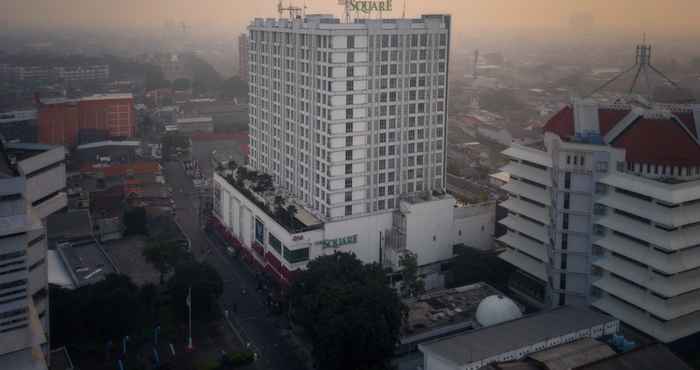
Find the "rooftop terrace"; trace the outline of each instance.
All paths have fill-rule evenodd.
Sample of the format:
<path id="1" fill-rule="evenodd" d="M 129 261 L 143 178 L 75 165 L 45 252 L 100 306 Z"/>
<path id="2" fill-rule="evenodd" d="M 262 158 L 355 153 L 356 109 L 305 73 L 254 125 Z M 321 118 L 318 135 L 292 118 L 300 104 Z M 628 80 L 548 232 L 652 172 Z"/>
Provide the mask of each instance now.
<path id="1" fill-rule="evenodd" d="M 236 167 L 235 163 L 229 161 L 229 168 L 216 170 L 218 174 L 243 195 L 256 205 L 290 233 L 297 233 L 315 230 L 323 226 L 323 221 L 307 210 L 288 195 L 275 188 L 271 176 L 243 167 Z"/>
<path id="2" fill-rule="evenodd" d="M 408 311 L 408 319 L 401 330 L 401 344 L 413 343 L 437 337 L 472 328 L 476 325 L 474 317 L 479 303 L 488 296 L 503 294 L 495 288 L 485 283 L 481 282 L 469 285 L 427 293 L 420 296 L 415 301 L 407 302 Z"/>

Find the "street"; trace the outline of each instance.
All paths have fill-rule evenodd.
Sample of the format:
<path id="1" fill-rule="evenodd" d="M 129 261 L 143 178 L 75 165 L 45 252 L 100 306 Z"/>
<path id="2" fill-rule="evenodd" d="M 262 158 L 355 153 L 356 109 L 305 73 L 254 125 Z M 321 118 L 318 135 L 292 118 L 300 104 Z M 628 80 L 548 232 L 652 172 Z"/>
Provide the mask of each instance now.
<path id="1" fill-rule="evenodd" d="M 283 316 L 270 314 L 264 300 L 263 294 L 257 292 L 257 279 L 240 260 L 234 260 L 223 253 L 223 248 L 207 237 L 200 227 L 196 191 L 191 180 L 187 177 L 180 161 L 171 161 L 164 164 L 164 174 L 173 191 L 173 198 L 177 206 L 176 220 L 190 239 L 192 252 L 197 259 L 210 263 L 220 274 L 224 282 L 224 290 L 221 300 L 222 307 L 230 312 L 229 316 L 243 338 L 259 356 L 256 364 L 259 369 L 284 370 L 305 370 L 304 362 L 298 358 L 295 348 L 288 339 L 288 324 Z M 241 294 L 242 289 L 247 291 L 246 295 Z M 196 302 L 193 302 L 193 309 L 196 309 Z M 234 303 L 236 307 L 235 314 L 233 308 Z"/>

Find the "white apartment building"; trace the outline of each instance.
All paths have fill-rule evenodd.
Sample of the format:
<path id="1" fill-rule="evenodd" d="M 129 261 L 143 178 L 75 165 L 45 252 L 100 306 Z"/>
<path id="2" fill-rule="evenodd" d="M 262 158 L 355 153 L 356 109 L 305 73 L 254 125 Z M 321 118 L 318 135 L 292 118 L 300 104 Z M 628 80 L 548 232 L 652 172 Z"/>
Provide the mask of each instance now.
<path id="1" fill-rule="evenodd" d="M 61 147 L 55 147 L 38 144 L 2 144 L 0 156 L 0 369 L 46 369 L 48 360 L 49 314 L 47 247 L 45 220 L 47 216 L 67 206 L 64 157 L 66 151 Z"/>
<path id="2" fill-rule="evenodd" d="M 503 152 L 512 160 L 503 170 L 510 174 L 510 181 L 503 187 L 511 196 L 501 204 L 510 212 L 501 222 L 509 231 L 499 239 L 508 249 L 500 257 L 519 268 L 519 276 L 512 281 L 512 289 L 544 306 L 575 305 L 591 305 L 664 342 L 669 342 L 700 331 L 700 105 L 648 105 L 631 102 L 611 105 L 599 104 L 591 100 L 577 100 L 552 117 L 544 127 L 545 137 L 544 147 L 536 148 L 514 145 Z"/>
<path id="3" fill-rule="evenodd" d="M 60 80 L 69 82 L 80 81 L 99 81 L 108 79 L 110 75 L 109 65 L 85 65 L 87 66 L 63 67 L 65 66 L 54 67 L 54 73 L 56 78 Z"/>
<path id="4" fill-rule="evenodd" d="M 445 184 L 445 154 L 447 111 L 447 80 L 451 18 L 446 15 L 430 15 L 415 19 L 359 19 L 347 24 L 329 15 L 313 15 L 295 19 L 255 19 L 249 27 L 250 167 L 272 175 L 276 183 L 318 217 L 329 221 L 398 209 L 400 195 L 444 190 Z"/>
<path id="5" fill-rule="evenodd" d="M 345 24 L 333 16 L 315 15 L 291 20 L 255 19 L 249 27 L 250 105 L 250 145 L 249 168 L 271 176 L 276 191 L 257 189 L 253 181 L 238 178 L 239 170 L 222 170 L 214 175 L 213 213 L 220 231 L 251 260 L 286 282 L 313 258 L 338 251 L 353 252 L 363 262 L 376 262 L 398 271 L 400 257 L 408 253 L 415 255 L 429 288 L 442 286 L 441 263 L 453 257 L 453 245 L 461 243 L 480 249 L 491 249 L 496 205 L 459 206 L 453 197 L 445 193 L 445 159 L 447 88 L 450 30 L 450 17 L 443 15 L 424 16 L 417 19 L 364 19 Z M 297 209 L 291 216 L 283 211 L 291 204 Z"/>

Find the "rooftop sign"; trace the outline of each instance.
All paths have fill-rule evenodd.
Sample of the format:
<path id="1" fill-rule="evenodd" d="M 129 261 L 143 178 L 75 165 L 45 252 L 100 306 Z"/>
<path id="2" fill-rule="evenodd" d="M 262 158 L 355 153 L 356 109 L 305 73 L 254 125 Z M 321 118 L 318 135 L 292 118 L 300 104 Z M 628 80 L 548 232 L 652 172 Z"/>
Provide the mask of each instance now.
<path id="1" fill-rule="evenodd" d="M 356 12 L 360 12 L 368 14 L 374 11 L 392 11 L 392 0 L 341 0 L 338 2 L 342 5 L 346 5 L 350 11 Z"/>

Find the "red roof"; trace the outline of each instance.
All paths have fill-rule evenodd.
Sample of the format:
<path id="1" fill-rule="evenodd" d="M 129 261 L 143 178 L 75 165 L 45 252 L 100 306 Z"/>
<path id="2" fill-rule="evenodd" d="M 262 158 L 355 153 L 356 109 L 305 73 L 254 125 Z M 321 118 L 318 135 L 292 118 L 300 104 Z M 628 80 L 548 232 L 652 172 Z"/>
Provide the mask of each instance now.
<path id="1" fill-rule="evenodd" d="M 81 167 L 81 172 L 88 173 L 103 173 L 104 177 L 125 176 L 129 173 L 134 175 L 145 174 L 156 174 L 161 172 L 161 167 L 159 163 L 155 162 L 136 162 L 134 163 L 109 165 L 105 166 L 97 164 L 89 164 Z"/>
<path id="2" fill-rule="evenodd" d="M 648 118 L 642 116 L 638 118 L 610 143 L 614 147 L 626 150 L 626 161 L 634 163 L 641 163 L 676 166 L 700 166 L 700 145 L 696 142 L 697 134 L 695 124 L 695 118 L 691 112 L 674 113 L 680 123 L 673 118 Z M 556 134 L 564 140 L 568 140 L 573 137 L 575 133 L 573 107 L 567 106 L 551 117 L 544 127 L 544 131 Z M 629 114 L 630 109 L 598 108 L 600 136 L 605 135 Z M 685 130 L 681 125 L 685 126 Z"/>

